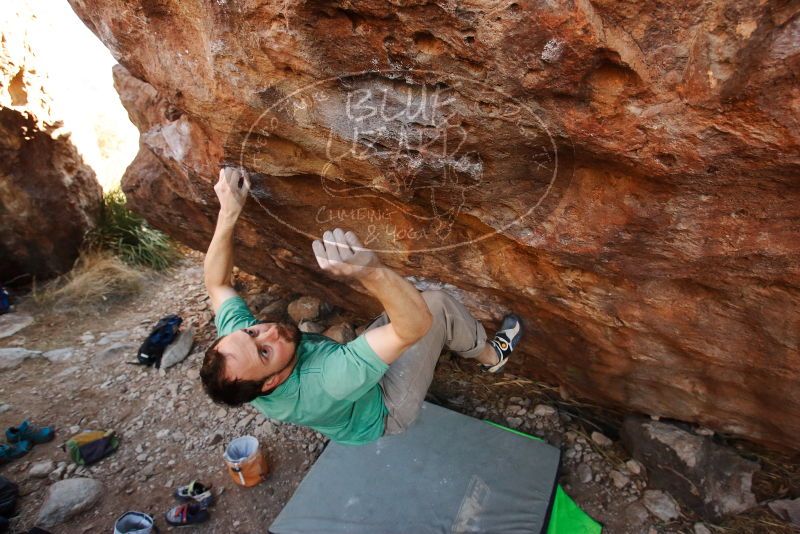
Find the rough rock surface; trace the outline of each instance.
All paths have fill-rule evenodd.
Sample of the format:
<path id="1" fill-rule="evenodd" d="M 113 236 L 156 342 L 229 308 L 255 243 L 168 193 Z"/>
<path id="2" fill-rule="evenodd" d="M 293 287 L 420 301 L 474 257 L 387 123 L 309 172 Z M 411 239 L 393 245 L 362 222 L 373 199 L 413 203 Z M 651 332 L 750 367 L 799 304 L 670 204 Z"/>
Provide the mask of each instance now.
<path id="1" fill-rule="evenodd" d="M 50 113 L 47 95 L 42 92 L 43 82 L 37 68 L 35 57 L 26 45 L 24 32 L 18 31 L 17 17 L 28 16 L 20 3 L 4 11 L 0 18 L 2 33 L 0 40 L 0 218 L 2 225 L 0 236 L 0 282 L 25 274 L 41 279 L 65 272 L 72 266 L 87 230 L 93 226 L 101 205 L 101 189 L 91 168 L 84 163 L 68 134 L 59 131 L 61 124 Z"/>
<path id="2" fill-rule="evenodd" d="M 37 523 L 45 527 L 52 527 L 77 514 L 86 510 L 92 506 L 103 496 L 103 484 L 96 480 L 88 478 L 72 478 L 55 482 L 50 488 L 46 499 L 39 513 Z"/>
<path id="3" fill-rule="evenodd" d="M 20 347 L 6 347 L 4 348 L 0 348 L 0 370 L 13 368 L 19 365 L 26 359 L 39 356 L 41 353 L 40 351 L 30 350 Z"/>
<path id="4" fill-rule="evenodd" d="M 788 499 L 777 500 L 769 503 L 769 508 L 780 517 L 788 521 L 795 526 L 800 527 L 800 498 L 792 500 Z"/>
<path id="5" fill-rule="evenodd" d="M 34 321 L 33 317 L 27 314 L 19 313 L 8 313 L 6 314 L 0 315 L 0 339 L 10 336 L 30 325 Z"/>
<path id="6" fill-rule="evenodd" d="M 670 424 L 636 417 L 627 417 L 622 428 L 623 442 L 634 458 L 645 465 L 649 475 L 651 487 L 666 490 L 684 505 L 708 520 L 718 521 L 725 516 L 739 513 L 756 506 L 756 498 L 752 491 L 753 475 L 760 469 L 757 463 L 743 459 L 731 449 L 716 444 L 708 437 L 698 436 Z"/>
<path id="7" fill-rule="evenodd" d="M 433 2 L 393 3 L 336 0 L 244 2 L 69 0 L 75 10 L 121 62 L 114 74 L 122 99 L 141 132 L 141 149 L 123 181 L 127 195 L 150 222 L 192 247 L 204 251 L 212 234 L 217 205 L 212 188 L 221 161 L 242 162 L 253 174 L 253 193 L 237 232 L 237 263 L 245 270 L 369 315 L 380 310 L 359 288 L 320 276 L 309 242 L 332 225 L 350 226 L 384 254 L 384 262 L 430 287 L 450 286 L 481 319 L 497 320 L 511 308 L 525 318 L 530 338 L 508 369 L 559 383 L 573 394 L 647 413 L 687 420 L 774 445 L 796 448 L 800 425 L 800 183 L 800 137 L 797 120 L 800 17 L 796 3 L 719 0 L 704 2 Z"/>

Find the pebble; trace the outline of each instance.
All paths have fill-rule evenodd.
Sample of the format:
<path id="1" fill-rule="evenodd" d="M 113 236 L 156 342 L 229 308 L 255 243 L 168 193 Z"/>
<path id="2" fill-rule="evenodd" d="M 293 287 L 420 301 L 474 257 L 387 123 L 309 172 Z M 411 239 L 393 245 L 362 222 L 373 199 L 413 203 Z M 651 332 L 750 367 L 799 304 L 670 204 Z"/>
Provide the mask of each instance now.
<path id="1" fill-rule="evenodd" d="M 249 414 L 243 418 L 236 424 L 236 428 L 239 429 L 243 429 L 247 427 L 253 420 L 255 418 L 255 414 Z"/>
<path id="2" fill-rule="evenodd" d="M 506 419 L 506 420 L 510 427 L 511 427 L 515 429 L 520 427 L 523 421 L 521 418 L 517 417 L 510 417 Z"/>
<path id="3" fill-rule="evenodd" d="M 591 435 L 592 441 L 597 445 L 601 447 L 609 447 L 613 444 L 612 440 L 600 432 L 594 431 Z"/>
<path id="4" fill-rule="evenodd" d="M 590 466 L 584 463 L 580 463 L 576 469 L 580 482 L 585 484 L 591 482 L 593 478 L 592 470 Z"/>
<path id="5" fill-rule="evenodd" d="M 625 465 L 626 469 L 631 473 L 635 475 L 640 475 L 642 471 L 643 467 L 641 463 L 634 459 L 626 461 Z"/>
<path id="6" fill-rule="evenodd" d="M 64 462 L 59 462 L 56 467 L 48 476 L 49 479 L 53 481 L 57 481 L 61 479 L 65 472 L 68 465 Z"/>
<path id="7" fill-rule="evenodd" d="M 315 319 L 320 315 L 322 304 L 319 298 L 308 296 L 303 296 L 290 303 L 287 308 L 287 311 L 290 317 L 297 323 L 306 320 L 311 321 Z"/>
<path id="8" fill-rule="evenodd" d="M 622 473 L 616 470 L 612 470 L 609 475 L 615 487 L 622 489 L 630 483 L 630 479 Z"/>
<path id="9" fill-rule="evenodd" d="M 324 335 L 340 343 L 344 344 L 355 339 L 356 335 L 355 331 L 351 324 L 347 323 L 339 323 L 330 327 L 323 332 Z"/>
<path id="10" fill-rule="evenodd" d="M 538 404 L 534 409 L 534 415 L 538 417 L 549 417 L 555 415 L 558 411 L 553 407 L 542 404 Z"/>
<path id="11" fill-rule="evenodd" d="M 674 499 L 668 494 L 659 490 L 646 490 L 642 499 L 643 504 L 651 514 L 662 521 L 667 522 L 676 519 L 680 516 L 680 510 L 678 505 Z"/>
<path id="12" fill-rule="evenodd" d="M 33 478 L 44 478 L 48 476 L 55 468 L 55 463 L 51 460 L 47 459 L 33 464 L 28 472 L 28 475 Z"/>
<path id="13" fill-rule="evenodd" d="M 308 333 L 322 334 L 325 330 L 325 326 L 320 323 L 308 320 L 304 320 L 298 324 L 298 328 L 301 332 Z"/>

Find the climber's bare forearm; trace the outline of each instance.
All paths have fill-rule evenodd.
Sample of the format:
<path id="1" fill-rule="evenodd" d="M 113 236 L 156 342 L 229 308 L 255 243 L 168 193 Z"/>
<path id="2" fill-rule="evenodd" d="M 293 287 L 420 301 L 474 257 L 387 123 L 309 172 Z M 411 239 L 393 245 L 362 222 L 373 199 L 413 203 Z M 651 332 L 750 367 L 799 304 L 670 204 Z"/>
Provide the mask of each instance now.
<path id="1" fill-rule="evenodd" d="M 409 344 L 414 343 L 426 334 L 432 323 L 432 318 L 427 305 L 420 293 L 411 283 L 390 268 L 382 265 L 381 267 L 372 269 L 368 274 L 359 279 L 370 293 L 378 299 L 384 308 L 398 337 Z"/>
<path id="2" fill-rule="evenodd" d="M 231 277 L 233 266 L 234 243 L 233 239 L 235 226 L 238 214 L 234 215 L 220 210 L 215 230 L 204 261 L 204 277 L 205 285 L 211 299 L 212 307 L 216 311 L 224 301 L 236 294 L 231 285 Z"/>

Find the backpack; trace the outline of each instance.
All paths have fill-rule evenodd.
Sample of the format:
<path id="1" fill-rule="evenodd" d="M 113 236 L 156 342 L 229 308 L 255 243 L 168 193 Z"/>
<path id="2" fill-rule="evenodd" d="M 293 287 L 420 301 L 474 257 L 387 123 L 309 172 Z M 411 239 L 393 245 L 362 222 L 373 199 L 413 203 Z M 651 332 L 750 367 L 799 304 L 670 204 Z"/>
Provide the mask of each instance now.
<path id="1" fill-rule="evenodd" d="M 138 365 L 154 366 L 159 369 L 164 349 L 173 342 L 177 335 L 182 319 L 176 315 L 169 315 L 159 320 L 139 349 L 137 353 Z"/>
<path id="2" fill-rule="evenodd" d="M 78 434 L 69 439 L 63 446 L 73 461 L 79 465 L 90 465 L 98 461 L 116 451 L 119 445 L 119 440 L 115 435 L 113 430 L 107 431 L 91 431 Z"/>
<path id="3" fill-rule="evenodd" d="M 0 476 L 0 517 L 11 518 L 15 511 L 16 507 L 17 499 L 19 492 L 17 485 L 4 477 Z"/>

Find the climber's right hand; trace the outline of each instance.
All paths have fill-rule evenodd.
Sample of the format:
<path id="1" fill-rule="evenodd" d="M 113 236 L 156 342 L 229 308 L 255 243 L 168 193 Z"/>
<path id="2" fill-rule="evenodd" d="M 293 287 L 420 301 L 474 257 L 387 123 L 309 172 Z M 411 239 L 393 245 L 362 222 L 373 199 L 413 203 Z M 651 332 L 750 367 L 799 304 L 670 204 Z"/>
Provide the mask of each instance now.
<path id="1" fill-rule="evenodd" d="M 234 218 L 238 218 L 244 206 L 247 199 L 250 187 L 250 179 L 247 171 L 239 167 L 229 167 L 225 166 L 220 171 L 219 180 L 215 186 L 214 189 L 220 203 L 220 213 L 225 216 Z"/>

